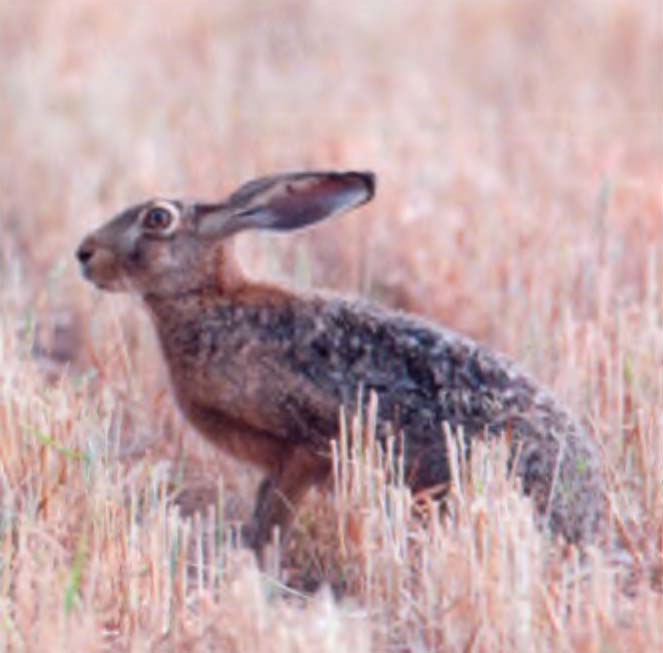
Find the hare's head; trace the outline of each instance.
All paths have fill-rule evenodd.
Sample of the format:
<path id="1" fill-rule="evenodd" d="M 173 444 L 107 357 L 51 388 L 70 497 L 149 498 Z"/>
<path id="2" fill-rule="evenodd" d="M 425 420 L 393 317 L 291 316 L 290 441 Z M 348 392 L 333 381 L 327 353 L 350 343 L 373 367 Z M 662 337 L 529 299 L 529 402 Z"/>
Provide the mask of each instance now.
<path id="1" fill-rule="evenodd" d="M 220 203 L 200 203 L 177 200 L 152 199 L 127 209 L 84 238 L 76 253 L 85 277 L 102 289 L 134 291 L 142 295 L 171 296 L 214 284 L 220 249 L 225 238 L 247 229 L 267 229 L 285 231 L 297 229 L 350 209 L 370 200 L 374 192 L 374 176 L 366 172 L 303 172 L 260 178 L 243 186 Z"/>

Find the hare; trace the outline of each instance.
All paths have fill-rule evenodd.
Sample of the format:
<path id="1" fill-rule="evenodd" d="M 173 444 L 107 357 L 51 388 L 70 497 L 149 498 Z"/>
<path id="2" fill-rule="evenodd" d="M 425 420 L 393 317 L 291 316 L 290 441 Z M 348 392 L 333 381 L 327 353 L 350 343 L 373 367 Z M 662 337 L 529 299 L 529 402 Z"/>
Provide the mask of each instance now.
<path id="1" fill-rule="evenodd" d="M 378 394 L 378 439 L 399 433 L 406 480 L 414 492 L 448 484 L 450 473 L 442 424 L 463 429 L 466 439 L 509 434 L 511 461 L 526 493 L 531 496 L 543 526 L 572 543 L 584 543 L 602 520 L 603 482 L 597 454 L 586 432 L 549 394 L 511 362 L 463 336 L 413 316 L 352 300 L 315 293 L 308 295 L 249 280 L 235 262 L 228 239 L 238 232 L 253 229 L 288 231 L 310 225 L 368 202 L 376 191 L 373 173 L 351 171 L 280 174 L 250 181 L 219 204 L 155 199 L 130 207 L 84 238 L 76 253 L 84 277 L 102 289 L 140 294 L 153 320 L 179 408 L 198 431 L 233 456 L 266 471 L 246 533 L 249 544 L 260 553 L 277 525 L 284 537 L 299 501 L 312 485 L 324 481 L 330 474 L 330 441 L 337 436 L 341 404 L 354 411 L 360 387 Z"/>

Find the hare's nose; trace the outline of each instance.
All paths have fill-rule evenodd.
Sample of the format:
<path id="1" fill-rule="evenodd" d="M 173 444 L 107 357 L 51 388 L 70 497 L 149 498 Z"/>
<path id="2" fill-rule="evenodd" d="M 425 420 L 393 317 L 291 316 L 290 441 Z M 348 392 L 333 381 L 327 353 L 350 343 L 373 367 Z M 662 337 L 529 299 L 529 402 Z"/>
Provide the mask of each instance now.
<path id="1" fill-rule="evenodd" d="M 90 261 L 94 254 L 94 249 L 90 243 L 83 243 L 78 248 L 75 255 L 79 262 L 83 265 Z"/>

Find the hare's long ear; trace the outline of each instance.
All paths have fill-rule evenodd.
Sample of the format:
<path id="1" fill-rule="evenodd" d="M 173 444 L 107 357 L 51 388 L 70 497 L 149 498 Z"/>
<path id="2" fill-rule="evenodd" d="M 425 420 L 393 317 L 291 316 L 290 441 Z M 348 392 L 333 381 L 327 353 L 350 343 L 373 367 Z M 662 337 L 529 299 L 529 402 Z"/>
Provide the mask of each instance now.
<path id="1" fill-rule="evenodd" d="M 374 194 L 375 178 L 371 172 L 309 172 L 286 174 L 256 179 L 241 187 L 224 202 L 215 206 L 201 206 L 199 212 L 199 232 L 216 238 L 223 237 L 248 229 L 291 230 L 301 228 L 358 206 L 370 200 Z"/>

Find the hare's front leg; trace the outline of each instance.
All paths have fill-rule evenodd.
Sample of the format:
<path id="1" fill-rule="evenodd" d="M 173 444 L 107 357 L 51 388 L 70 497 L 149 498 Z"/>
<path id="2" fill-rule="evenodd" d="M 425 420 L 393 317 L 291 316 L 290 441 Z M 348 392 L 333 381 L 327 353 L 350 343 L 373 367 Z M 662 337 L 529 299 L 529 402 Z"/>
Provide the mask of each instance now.
<path id="1" fill-rule="evenodd" d="M 329 461 L 319 454 L 300 447 L 288 452 L 283 458 L 278 471 L 264 479 L 258 489 L 253 516 L 245 532 L 246 543 L 253 548 L 260 558 L 264 546 L 269 543 L 274 528 L 279 527 L 281 541 L 285 540 L 299 503 L 311 486 L 326 479 L 329 472 Z"/>

